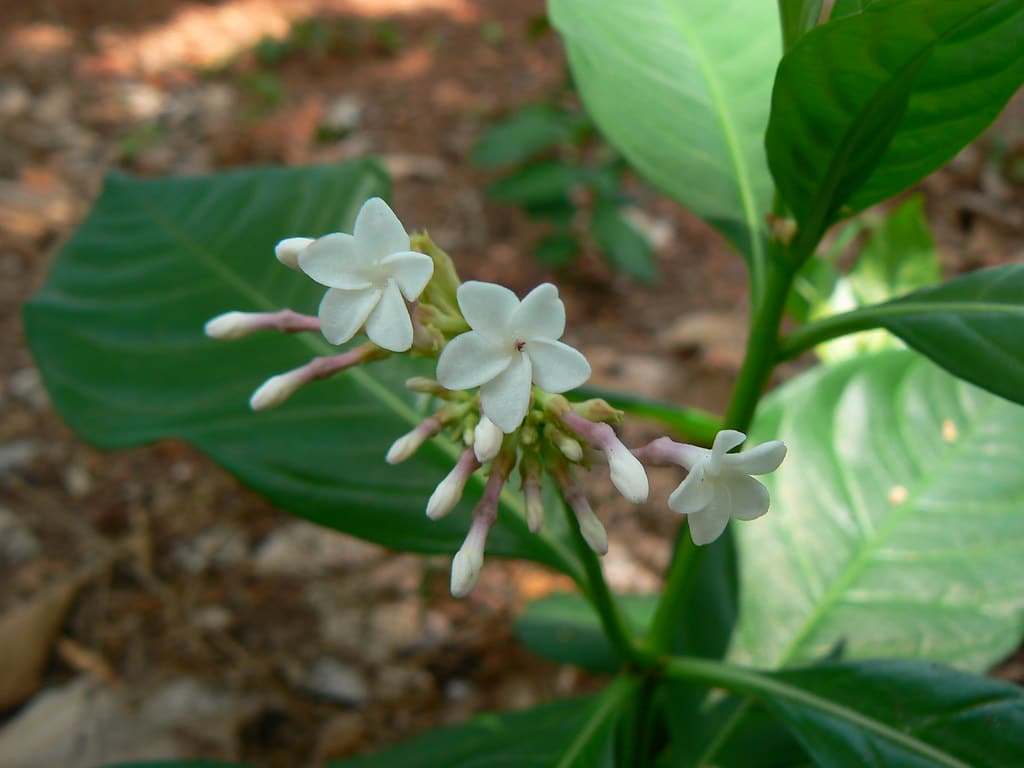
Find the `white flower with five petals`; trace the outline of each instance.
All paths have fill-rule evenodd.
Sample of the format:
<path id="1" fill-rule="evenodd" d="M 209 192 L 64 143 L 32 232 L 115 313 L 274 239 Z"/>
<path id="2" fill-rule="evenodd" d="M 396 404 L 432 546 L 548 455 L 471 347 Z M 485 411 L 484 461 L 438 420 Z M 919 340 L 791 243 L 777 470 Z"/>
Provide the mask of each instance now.
<path id="1" fill-rule="evenodd" d="M 334 233 L 318 238 L 299 250 L 297 258 L 298 267 L 315 281 L 329 288 L 319 306 L 319 317 L 323 336 L 333 344 L 341 344 L 351 339 L 364 325 L 368 337 L 377 346 L 396 352 L 408 351 L 413 341 L 413 327 L 406 301 L 416 301 L 433 274 L 433 262 L 429 256 L 410 250 L 410 239 L 403 226 L 388 205 L 381 198 L 371 198 L 363 204 L 355 221 L 353 234 Z"/>
<path id="2" fill-rule="evenodd" d="M 591 371 L 589 363 L 581 353 L 558 340 L 565 331 L 565 308 L 554 285 L 546 283 L 534 288 L 521 302 L 510 289 L 491 283 L 472 281 L 460 285 L 457 294 L 460 309 L 472 330 L 454 338 L 444 348 L 438 362 L 437 378 L 444 387 L 455 391 L 480 386 L 482 412 L 506 434 L 515 432 L 528 412 L 533 383 L 547 392 L 561 393 L 579 386 L 589 378 Z"/>
<path id="3" fill-rule="evenodd" d="M 669 497 L 668 504 L 671 509 L 686 516 L 694 544 L 703 545 L 716 540 L 724 531 L 730 519 L 750 520 L 760 517 L 768 511 L 770 503 L 768 490 L 762 483 L 750 476 L 770 473 L 777 469 L 786 455 L 786 446 L 779 440 L 770 441 L 738 454 L 727 453 L 747 439 L 745 434 L 734 430 L 719 431 L 710 450 L 688 445 L 673 444 L 674 454 L 672 461 L 687 468 L 690 473 Z"/>

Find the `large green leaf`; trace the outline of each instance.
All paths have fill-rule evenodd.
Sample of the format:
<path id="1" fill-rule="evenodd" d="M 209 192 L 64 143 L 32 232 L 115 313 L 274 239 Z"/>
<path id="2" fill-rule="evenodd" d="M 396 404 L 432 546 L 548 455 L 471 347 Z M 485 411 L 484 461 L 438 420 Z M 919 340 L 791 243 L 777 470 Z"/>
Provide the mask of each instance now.
<path id="1" fill-rule="evenodd" d="M 955 378 L 908 350 L 895 350 L 809 371 L 768 396 L 751 432 L 754 444 L 776 438 L 786 441 L 790 453 L 780 469 L 766 478 L 774 507 L 763 520 L 736 526 L 740 568 L 740 613 L 732 656 L 766 666 L 806 662 L 826 656 L 840 642 L 851 657 L 918 657 L 969 669 L 985 669 L 1018 646 L 1024 621 L 1024 409 Z"/>
<path id="2" fill-rule="evenodd" d="M 863 10 L 820 26 L 800 39 L 779 65 L 766 140 L 769 162 L 779 190 L 796 215 L 809 247 L 840 212 L 859 210 L 899 192 L 947 162 L 992 121 L 1024 80 L 1024 5 L 1018 0 L 877 0 Z"/>
<path id="3" fill-rule="evenodd" d="M 480 716 L 462 725 L 436 730 L 405 744 L 372 755 L 329 764 L 334 768 L 504 768 L 611 768 L 611 729 L 633 694 L 635 685 L 623 677 L 597 696 L 560 701 L 521 712 Z"/>
<path id="4" fill-rule="evenodd" d="M 781 345 L 781 357 L 788 358 L 821 341 L 845 334 L 881 326 L 894 333 L 912 347 L 929 357 L 957 376 L 1013 401 L 1024 404 L 1024 350 L 1018 340 L 1024 337 L 1024 263 L 977 271 L 933 287 L 921 289 L 881 304 L 823 318 L 791 334 Z"/>
<path id="5" fill-rule="evenodd" d="M 750 260 L 755 284 L 760 283 L 763 256 L 764 216 L 770 204 L 773 190 L 764 154 L 763 137 L 768 118 L 772 74 L 782 51 L 777 8 L 771 0 L 660 0 L 640 3 L 617 0 L 550 0 L 549 11 L 566 44 L 573 73 L 585 103 L 600 128 L 640 172 L 693 211 L 719 227 Z"/>
<path id="6" fill-rule="evenodd" d="M 810 317 L 818 318 L 884 302 L 923 287 L 930 286 L 941 281 L 941 268 L 938 252 L 931 236 L 920 196 L 913 196 L 877 223 L 867 222 L 871 233 L 858 254 L 854 268 L 843 276 L 835 270 L 827 291 L 810 297 Z M 884 330 L 877 329 L 843 336 L 818 346 L 815 352 L 824 360 L 834 362 L 867 352 L 902 345 Z M 816 259 L 807 263 L 802 272 L 814 275 L 816 270 L 833 268 Z M 814 286 L 812 279 L 800 282 L 803 287 Z"/>
<path id="7" fill-rule="evenodd" d="M 790 49 L 795 41 L 817 24 L 823 5 L 822 0 L 779 0 L 778 5 L 781 18 L 783 38 L 786 50 Z"/>
<path id="8" fill-rule="evenodd" d="M 280 507 L 330 527 L 396 548 L 424 552 L 454 552 L 465 533 L 473 492 L 453 518 L 431 523 L 422 512 L 429 494 L 453 463 L 454 446 L 436 440 L 408 463 L 392 468 L 383 461 L 389 443 L 423 416 L 401 384 L 412 373 L 430 372 L 401 358 L 350 371 L 327 382 L 311 384 L 275 411 L 249 413 L 246 398 L 265 377 L 308 361 L 311 356 L 337 352 L 319 336 L 264 334 L 233 342 L 209 340 L 201 333 L 205 319 L 229 309 L 269 310 L 287 307 L 313 313 L 324 289 L 275 262 L 273 244 L 286 235 L 316 235 L 349 226 L 363 199 L 386 192 L 388 180 L 375 162 L 357 162 L 339 166 L 296 169 L 257 169 L 201 178 L 144 181 L 122 176 L 110 176 L 91 214 L 58 257 L 46 285 L 24 310 L 28 339 L 59 412 L 82 437 L 102 447 L 117 448 L 177 437 L 192 443 Z M 520 515 L 506 507 L 489 543 L 490 552 L 527 558 L 568 569 L 570 560 L 552 534 L 531 535 Z"/>
<path id="9" fill-rule="evenodd" d="M 665 669 L 669 675 L 703 682 L 757 697 L 783 720 L 817 765 L 844 768 L 999 768 L 1018 765 L 1024 752 L 1024 692 L 1019 687 L 922 662 L 898 661 L 873 661 L 854 663 L 831 663 L 809 668 L 766 674 L 697 659 L 671 660 Z M 703 758 L 712 765 L 719 740 Z M 730 732 L 739 720 L 726 727 Z"/>

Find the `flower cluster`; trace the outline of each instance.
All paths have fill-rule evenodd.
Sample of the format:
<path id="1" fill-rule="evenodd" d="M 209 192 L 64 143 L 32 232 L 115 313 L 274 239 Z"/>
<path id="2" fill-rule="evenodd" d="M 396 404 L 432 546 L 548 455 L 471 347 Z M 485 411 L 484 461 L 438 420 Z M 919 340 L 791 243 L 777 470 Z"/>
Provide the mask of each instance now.
<path id="1" fill-rule="evenodd" d="M 409 459 L 426 441 L 443 434 L 462 447 L 458 460 L 426 502 L 426 514 L 436 521 L 456 508 L 471 477 L 481 469 L 487 478 L 466 537 L 452 562 L 451 593 L 460 597 L 472 591 L 482 567 L 487 536 L 498 517 L 500 495 L 517 469 L 530 531 L 539 532 L 546 518 L 542 492 L 545 475 L 558 486 L 588 546 L 599 555 L 608 551 L 608 534 L 589 503 L 579 476 L 596 462 L 607 464 L 613 485 L 629 502 L 645 503 L 650 488 L 643 463 L 681 465 L 689 474 L 667 501 L 670 508 L 687 517 L 694 543 L 706 545 L 722 534 L 730 518 L 749 520 L 768 512 L 768 490 L 750 475 L 773 472 L 785 456 L 785 445 L 775 440 L 740 454 L 728 453 L 746 438 L 741 432 L 720 431 L 710 450 L 662 438 L 631 452 L 611 428 L 624 416 L 601 399 L 572 403 L 561 394 L 585 384 L 592 372 L 584 355 L 562 341 L 566 322 L 565 307 L 554 284 L 542 283 L 521 299 L 502 285 L 473 281 L 461 283 L 448 256 L 425 235 L 410 236 L 383 199 L 371 198 L 360 209 L 352 234 L 333 233 L 317 238 L 293 237 L 280 241 L 275 250 L 278 261 L 327 287 L 316 317 L 285 310 L 274 312 L 227 312 L 208 321 L 204 331 L 213 338 L 234 339 L 265 329 L 287 333 L 318 331 L 333 345 L 347 343 L 362 330 L 370 341 L 267 379 L 253 394 L 249 403 L 255 411 L 280 405 L 303 384 L 400 352 L 437 357 L 436 379 L 409 379 L 406 387 L 435 397 L 440 408 L 392 444 L 385 459 L 392 465 Z"/>

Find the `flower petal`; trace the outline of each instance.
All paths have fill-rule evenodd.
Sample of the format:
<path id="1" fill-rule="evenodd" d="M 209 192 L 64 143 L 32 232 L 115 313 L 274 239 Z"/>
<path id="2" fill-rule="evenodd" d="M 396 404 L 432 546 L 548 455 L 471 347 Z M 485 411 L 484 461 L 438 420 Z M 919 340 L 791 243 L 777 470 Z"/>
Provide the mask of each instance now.
<path id="1" fill-rule="evenodd" d="M 301 270 L 315 281 L 328 287 L 349 290 L 356 290 L 370 287 L 370 282 L 364 278 L 364 264 L 352 236 L 344 233 L 332 233 L 319 238 L 311 243 L 298 254 L 298 265 Z"/>
<path id="2" fill-rule="evenodd" d="M 387 282 L 379 301 L 366 322 L 366 333 L 370 340 L 379 347 L 396 352 L 406 351 L 412 346 L 413 330 L 408 308 L 396 281 L 392 279 Z"/>
<path id="3" fill-rule="evenodd" d="M 682 514 L 694 514 L 706 508 L 712 502 L 716 483 L 705 476 L 703 464 L 695 467 L 669 497 L 668 505 L 672 510 Z"/>
<path id="4" fill-rule="evenodd" d="M 714 474 L 718 474 L 721 468 L 724 457 L 729 451 L 738 446 L 746 439 L 746 435 L 736 430 L 727 429 L 718 432 L 714 440 L 708 465 L 709 470 Z"/>
<path id="5" fill-rule="evenodd" d="M 731 499 L 731 516 L 741 520 L 752 520 L 764 515 L 769 509 L 770 502 L 768 490 L 761 482 L 747 475 L 736 472 L 726 471 L 721 478 L 720 484 L 727 485 Z"/>
<path id="6" fill-rule="evenodd" d="M 534 339 L 526 343 L 525 351 L 532 361 L 534 380 L 540 388 L 552 393 L 561 393 L 575 388 L 583 384 L 591 376 L 591 368 L 585 357 L 577 350 L 559 341 Z"/>
<path id="7" fill-rule="evenodd" d="M 427 255 L 412 251 L 404 251 L 391 254 L 382 260 L 381 264 L 388 269 L 389 273 L 397 282 L 403 294 L 408 301 L 415 301 L 420 295 L 432 276 L 434 265 L 432 259 Z"/>
<path id="8" fill-rule="evenodd" d="M 378 196 L 365 201 L 355 219 L 353 234 L 361 255 L 369 263 L 379 263 L 385 256 L 410 250 L 410 239 L 404 227 L 387 203 Z"/>
<path id="9" fill-rule="evenodd" d="M 786 455 L 787 450 L 785 444 L 777 439 L 762 444 L 738 454 L 730 454 L 722 458 L 725 466 L 748 475 L 765 474 L 775 471 L 781 464 Z"/>
<path id="10" fill-rule="evenodd" d="M 441 353 L 437 367 L 437 380 L 447 389 L 458 390 L 476 387 L 495 378 L 507 369 L 515 356 L 513 352 L 502 349 L 488 343 L 478 332 L 469 332 L 457 336 L 447 343 Z"/>
<path id="11" fill-rule="evenodd" d="M 558 295 L 557 289 L 553 284 L 545 283 L 533 289 L 522 301 L 513 313 L 509 325 L 511 333 L 517 337 L 526 340 L 541 338 L 553 340 L 558 339 L 563 335 L 565 328 L 565 307 Z"/>
<path id="12" fill-rule="evenodd" d="M 358 290 L 329 289 L 325 294 L 319 306 L 319 317 L 323 335 L 331 344 L 340 344 L 349 340 L 357 333 L 381 298 L 381 290 L 374 288 L 365 288 Z"/>
<path id="13" fill-rule="evenodd" d="M 532 366 L 528 355 L 521 354 L 515 356 L 511 364 L 497 377 L 481 386 L 481 405 L 485 415 L 507 434 L 514 432 L 521 424 L 529 408 L 532 386 Z"/>
<path id="14" fill-rule="evenodd" d="M 693 542 L 698 545 L 706 545 L 716 540 L 724 531 L 730 519 L 726 505 L 720 504 L 716 498 L 713 503 L 700 512 L 688 515 L 687 520 Z"/>
<path id="15" fill-rule="evenodd" d="M 519 305 L 519 300 L 511 290 L 496 284 L 477 281 L 469 281 L 458 287 L 457 296 L 460 308 L 468 324 L 483 337 L 494 344 L 511 345 L 512 341 L 508 333 L 509 322 L 513 313 Z"/>

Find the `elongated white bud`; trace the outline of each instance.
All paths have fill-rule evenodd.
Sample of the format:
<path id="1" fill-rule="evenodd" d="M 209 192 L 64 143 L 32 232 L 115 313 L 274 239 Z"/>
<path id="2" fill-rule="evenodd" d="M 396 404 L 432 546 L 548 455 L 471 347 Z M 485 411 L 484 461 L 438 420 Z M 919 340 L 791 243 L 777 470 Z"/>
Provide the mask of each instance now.
<path id="1" fill-rule="evenodd" d="M 313 238 L 301 237 L 291 237 L 282 240 L 275 246 L 275 256 L 280 263 L 294 270 L 299 270 L 298 261 L 299 254 L 315 240 Z"/>
<path id="2" fill-rule="evenodd" d="M 474 519 L 466 538 L 453 559 L 451 571 L 450 590 L 452 595 L 457 598 L 462 598 L 469 594 L 476 585 L 483 564 L 486 539 L 491 525 L 487 519 L 478 517 Z"/>
<path id="3" fill-rule="evenodd" d="M 582 536 L 590 548 L 599 555 L 607 554 L 609 544 L 606 530 L 592 509 L 586 497 L 581 494 L 572 506 L 577 518 Z"/>
<path id="4" fill-rule="evenodd" d="M 646 502 L 649 494 L 649 482 L 642 464 L 620 441 L 616 440 L 613 444 L 609 445 L 605 450 L 610 470 L 610 477 L 613 484 L 626 499 L 633 503 L 638 504 Z"/>
<path id="5" fill-rule="evenodd" d="M 455 466 L 436 488 L 428 501 L 426 511 L 427 516 L 434 520 L 439 519 L 452 511 L 461 499 L 467 482 L 472 474 L 479 466 L 472 449 L 466 449 L 461 455 Z"/>
<path id="6" fill-rule="evenodd" d="M 284 402 L 305 383 L 310 379 L 303 369 L 299 368 L 292 371 L 274 376 L 265 381 L 252 395 L 249 402 L 251 408 L 255 411 L 263 411 L 277 406 Z"/>
<path id="7" fill-rule="evenodd" d="M 498 455 L 504 438 L 504 432 L 484 414 L 476 426 L 474 432 L 473 447 L 477 460 L 482 464 L 488 463 Z"/>
<path id="8" fill-rule="evenodd" d="M 591 446 L 604 454 L 609 464 L 611 479 L 616 488 L 632 503 L 642 503 L 647 500 L 649 493 L 649 483 L 644 469 L 638 458 L 621 442 L 611 427 L 604 423 L 595 423 L 572 411 L 568 411 L 561 414 L 560 418 L 563 424 L 580 436 Z"/>
<path id="9" fill-rule="evenodd" d="M 264 327 L 258 322 L 263 313 L 248 313 L 237 311 L 229 311 L 216 316 L 207 321 L 204 327 L 204 334 L 211 338 L 227 340 L 240 338 Z"/>
<path id="10" fill-rule="evenodd" d="M 426 441 L 438 433 L 443 425 L 443 420 L 440 412 L 423 421 L 415 428 L 395 441 L 390 448 L 386 456 L 386 461 L 392 465 L 400 463 L 411 457 Z"/>

